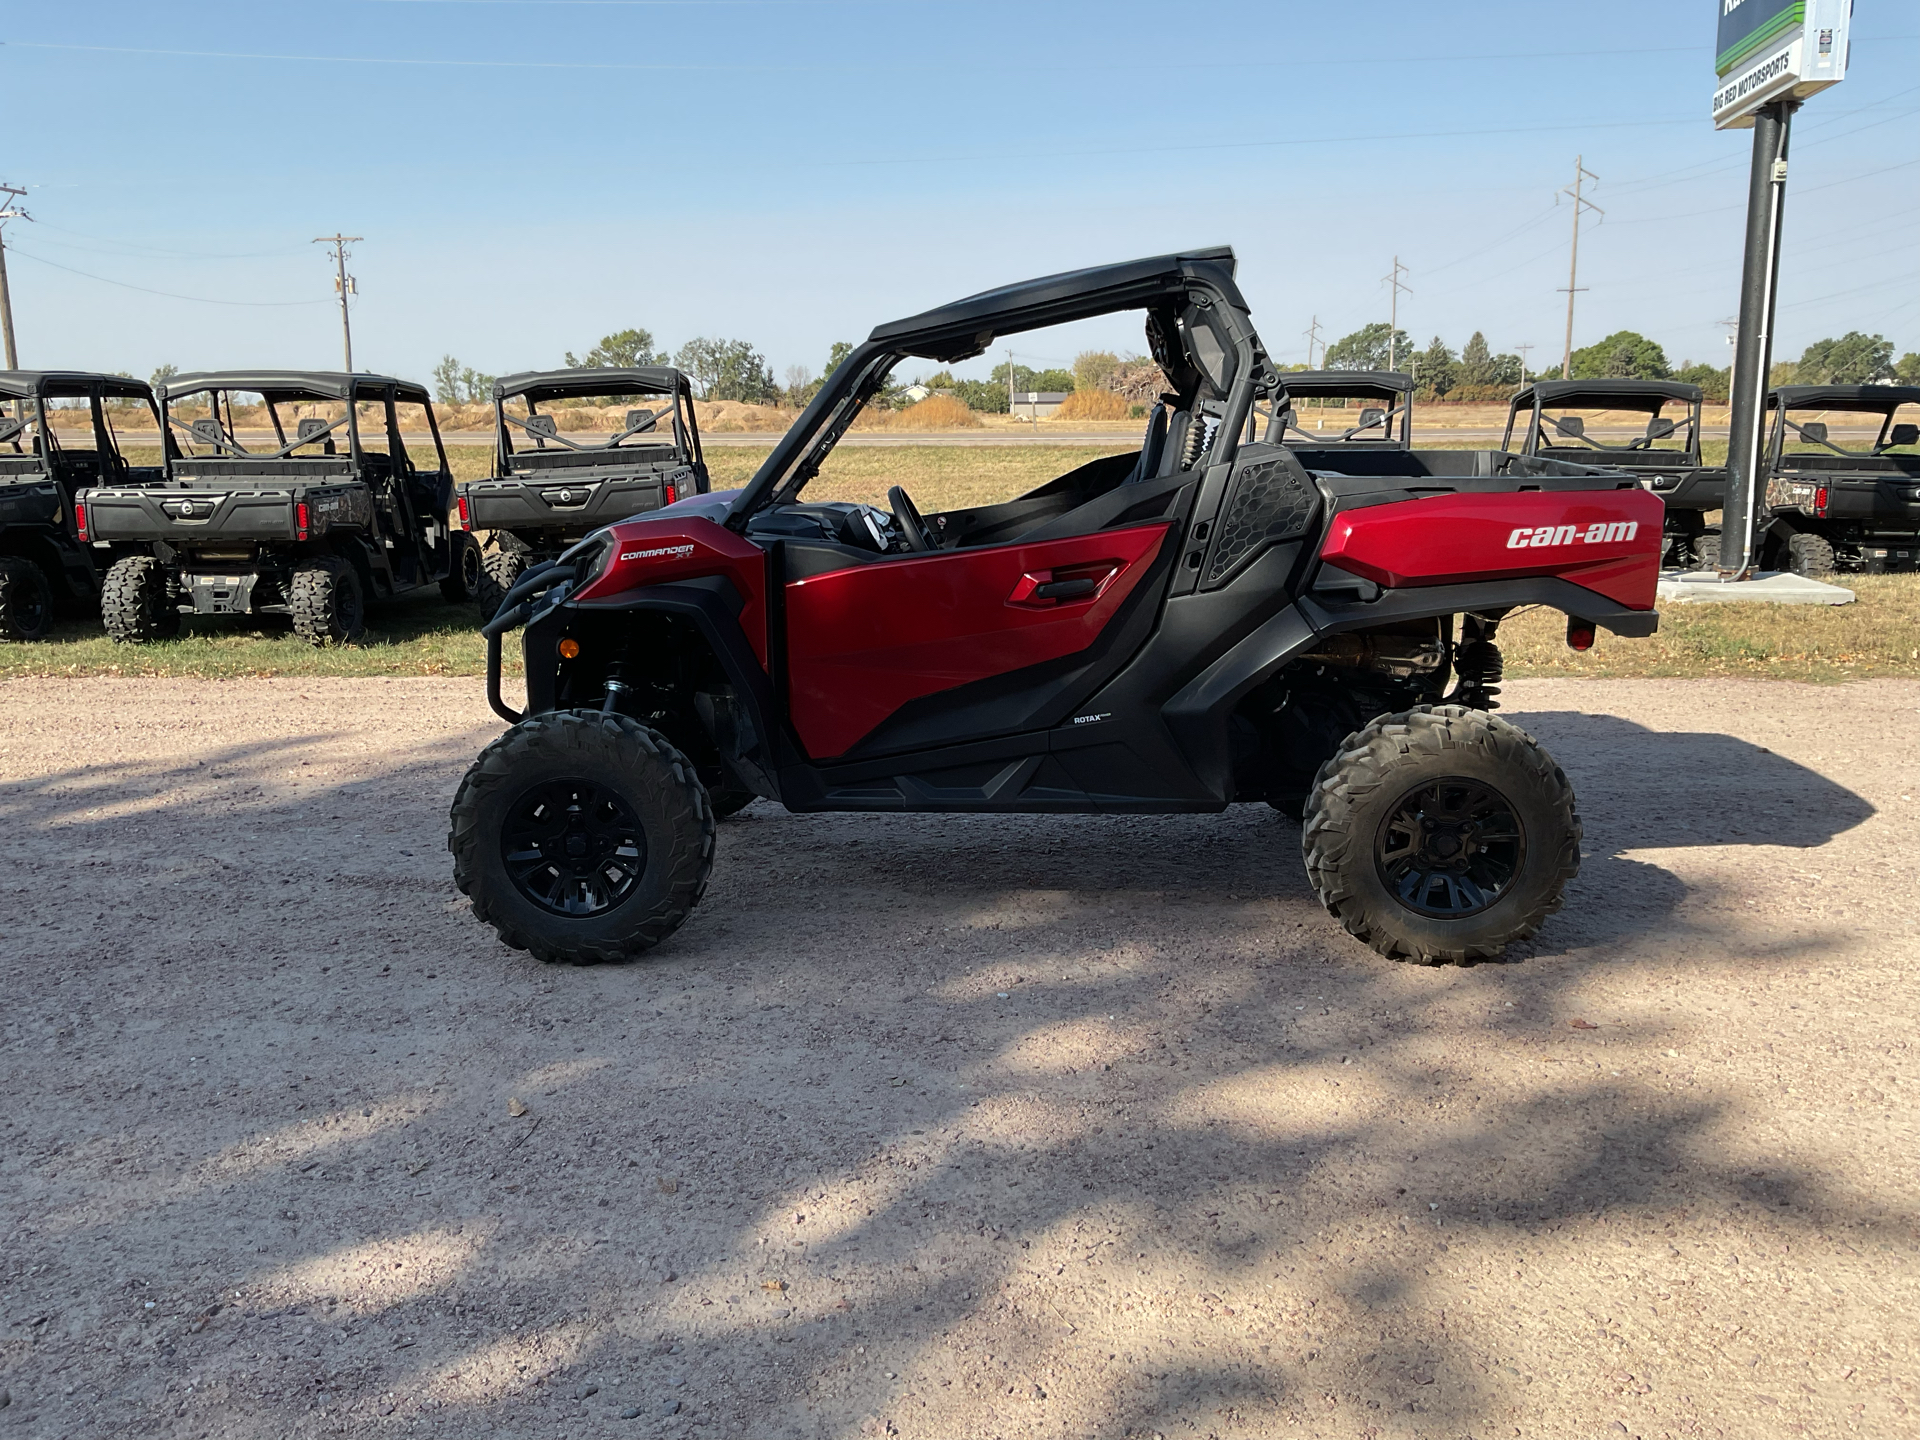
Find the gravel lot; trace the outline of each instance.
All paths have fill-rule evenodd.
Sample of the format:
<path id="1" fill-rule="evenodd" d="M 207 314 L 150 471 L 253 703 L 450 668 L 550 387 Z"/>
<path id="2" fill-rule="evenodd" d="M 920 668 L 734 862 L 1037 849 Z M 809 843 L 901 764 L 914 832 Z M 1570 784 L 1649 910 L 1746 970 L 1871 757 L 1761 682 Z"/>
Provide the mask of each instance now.
<path id="1" fill-rule="evenodd" d="M 648 964 L 549 970 L 494 943 L 451 888 L 444 811 L 459 772 L 495 730 L 474 680 L 206 681 L 14 681 L 0 738 L 4 1034 L 0 1041 L 0 1431 L 49 1436 L 1088 1437 L 1558 1437 L 1920 1434 L 1920 1134 L 1916 1134 L 1920 683 L 1821 688 L 1708 681 L 1514 682 L 1507 713 L 1542 737 L 1579 786 L 1590 852 L 1568 907 L 1514 963 L 1428 970 L 1387 963 L 1343 938 L 1306 891 L 1295 828 L 1264 807 L 1171 819 L 792 817 L 762 804 L 723 826 L 715 881 L 695 919 Z"/>

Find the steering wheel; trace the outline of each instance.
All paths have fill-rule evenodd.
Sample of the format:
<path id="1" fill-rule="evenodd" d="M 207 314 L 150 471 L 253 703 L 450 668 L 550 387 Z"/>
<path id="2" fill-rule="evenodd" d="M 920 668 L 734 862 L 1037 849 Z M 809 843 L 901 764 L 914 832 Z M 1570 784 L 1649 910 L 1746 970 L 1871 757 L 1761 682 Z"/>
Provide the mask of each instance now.
<path id="1" fill-rule="evenodd" d="M 926 523 L 903 487 L 895 485 L 888 490 L 888 500 L 894 516 L 908 544 L 909 550 L 915 552 L 928 552 L 938 548 Z"/>

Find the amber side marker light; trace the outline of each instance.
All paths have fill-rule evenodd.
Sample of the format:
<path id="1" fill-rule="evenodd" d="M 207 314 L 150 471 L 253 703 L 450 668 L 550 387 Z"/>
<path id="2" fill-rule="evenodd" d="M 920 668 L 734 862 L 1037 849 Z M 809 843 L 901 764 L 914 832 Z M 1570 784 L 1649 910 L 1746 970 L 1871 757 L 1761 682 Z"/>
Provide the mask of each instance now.
<path id="1" fill-rule="evenodd" d="M 1592 623 L 1576 619 L 1569 619 L 1567 631 L 1567 644 L 1576 651 L 1586 651 L 1592 649 L 1595 643 L 1596 635 L 1595 627 Z"/>
<path id="2" fill-rule="evenodd" d="M 575 658 L 579 655 L 581 647 L 578 641 L 570 637 L 561 640 L 557 648 L 562 658 L 570 660 Z"/>

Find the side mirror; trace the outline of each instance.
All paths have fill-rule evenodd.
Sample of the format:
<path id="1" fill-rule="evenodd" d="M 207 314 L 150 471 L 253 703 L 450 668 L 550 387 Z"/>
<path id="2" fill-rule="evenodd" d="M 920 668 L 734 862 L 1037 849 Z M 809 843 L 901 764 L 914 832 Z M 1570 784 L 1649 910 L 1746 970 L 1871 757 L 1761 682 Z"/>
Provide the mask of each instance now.
<path id="1" fill-rule="evenodd" d="M 1815 443 L 1825 443 L 1828 439 L 1828 425 L 1824 422 L 1812 421 L 1798 427 L 1800 435 L 1806 440 Z"/>
<path id="2" fill-rule="evenodd" d="M 299 419 L 296 430 L 296 439 L 300 441 L 309 440 L 327 431 L 329 423 L 317 416 Z"/>
<path id="3" fill-rule="evenodd" d="M 1677 427 L 1673 419 L 1661 417 L 1653 417 L 1648 423 L 1646 437 L 1649 441 L 1653 441 L 1667 438 L 1673 435 Z"/>
<path id="4" fill-rule="evenodd" d="M 0 441 L 9 440 L 18 434 L 25 428 L 26 422 L 24 418 L 9 416 L 0 416 Z"/>
<path id="5" fill-rule="evenodd" d="M 527 417 L 524 427 L 528 433 L 545 438 L 557 437 L 558 429 L 555 418 L 549 415 L 534 414 Z"/>
<path id="6" fill-rule="evenodd" d="M 1892 427 L 1889 437 L 1888 444 L 1895 447 L 1920 445 L 1920 424 L 1897 424 Z"/>
<path id="7" fill-rule="evenodd" d="M 190 427 L 190 432 L 194 440 L 208 445 L 219 446 L 223 444 L 226 438 L 217 420 L 210 418 L 192 420 Z"/>
<path id="8" fill-rule="evenodd" d="M 625 428 L 630 434 L 654 430 L 662 412 L 657 413 L 646 408 L 626 411 Z"/>
<path id="9" fill-rule="evenodd" d="M 1577 438 L 1584 438 L 1585 431 L 1584 418 L 1579 416 L 1567 416 L 1565 417 L 1552 417 L 1551 423 L 1559 434 Z"/>
<path id="10" fill-rule="evenodd" d="M 1376 407 L 1368 407 L 1362 409 L 1359 417 L 1358 428 L 1364 429 L 1379 425 L 1385 420 L 1386 413 L 1383 409 Z"/>

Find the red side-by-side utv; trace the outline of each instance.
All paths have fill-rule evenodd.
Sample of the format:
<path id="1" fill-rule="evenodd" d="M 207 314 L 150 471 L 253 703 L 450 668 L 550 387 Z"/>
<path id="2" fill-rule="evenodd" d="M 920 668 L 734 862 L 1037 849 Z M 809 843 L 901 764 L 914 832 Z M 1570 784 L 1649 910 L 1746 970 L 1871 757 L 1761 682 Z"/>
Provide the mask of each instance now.
<path id="1" fill-rule="evenodd" d="M 1313 887 L 1349 931 L 1385 955 L 1427 961 L 1495 956 L 1557 909 L 1580 858 L 1580 825 L 1568 779 L 1531 737 L 1495 716 L 1501 619 L 1522 606 L 1563 610 L 1571 644 L 1590 645 L 1595 627 L 1649 636 L 1662 538 L 1662 501 L 1621 470 L 1493 452 L 1285 445 L 1283 380 L 1261 347 L 1225 248 L 1141 260 L 1014 284 L 879 327 L 843 363 L 742 491 L 694 497 L 600 531 L 518 581 L 489 625 L 491 703 L 513 726 L 483 752 L 458 788 L 449 837 L 458 883 L 504 940 L 550 961 L 614 960 L 644 951 L 676 931 L 703 894 L 713 857 L 715 796 L 751 794 L 804 811 L 1168 813 L 1263 801 L 1300 819 Z M 1139 451 L 1095 460 L 1006 503 L 925 515 L 898 485 L 885 508 L 808 498 L 807 488 L 848 426 L 903 360 L 954 365 L 1021 331 L 1135 310 L 1170 388 L 1150 412 Z M 500 699 L 500 641 L 521 628 L 528 708 L 517 714 Z"/>

